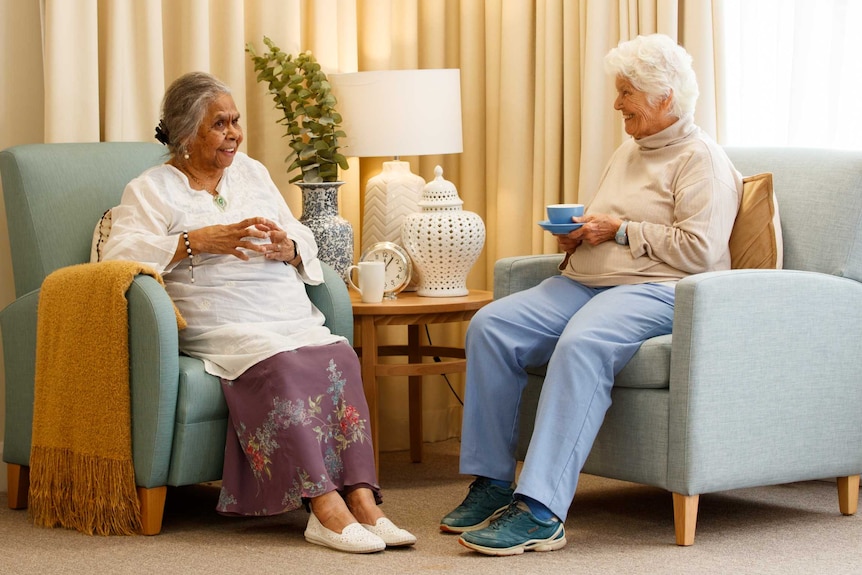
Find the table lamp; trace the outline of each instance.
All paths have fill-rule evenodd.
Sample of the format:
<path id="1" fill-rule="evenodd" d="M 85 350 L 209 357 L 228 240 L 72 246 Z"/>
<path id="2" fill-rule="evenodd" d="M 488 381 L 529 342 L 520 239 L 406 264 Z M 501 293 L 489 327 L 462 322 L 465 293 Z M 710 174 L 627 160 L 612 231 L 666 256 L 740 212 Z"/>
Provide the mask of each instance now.
<path id="1" fill-rule="evenodd" d="M 404 215 L 419 211 L 419 203 L 425 184 L 423 178 L 412 173 L 408 162 L 398 160 L 399 156 L 411 156 L 458 153 L 463 151 L 460 88 L 460 70 L 455 69 L 371 71 L 328 75 L 333 93 L 338 102 L 337 107 L 342 117 L 342 128 L 346 134 L 342 151 L 346 156 L 367 157 L 395 157 L 393 161 L 385 161 L 381 173 L 369 179 L 366 185 L 364 211 L 361 233 L 361 245 L 363 252 L 378 242 L 391 241 L 401 245 L 401 226 Z"/>

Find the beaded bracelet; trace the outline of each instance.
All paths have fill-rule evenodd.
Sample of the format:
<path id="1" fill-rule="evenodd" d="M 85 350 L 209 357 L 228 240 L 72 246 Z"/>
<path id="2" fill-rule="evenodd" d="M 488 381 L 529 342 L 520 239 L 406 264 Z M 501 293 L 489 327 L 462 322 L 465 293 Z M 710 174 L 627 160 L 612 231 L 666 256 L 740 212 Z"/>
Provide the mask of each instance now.
<path id="1" fill-rule="evenodd" d="M 193 262 L 192 249 L 190 243 L 188 231 L 183 230 L 182 234 L 186 250 L 189 257 L 189 264 L 188 268 L 190 273 L 190 279 L 191 283 L 195 283 L 194 272 L 194 266 Z"/>

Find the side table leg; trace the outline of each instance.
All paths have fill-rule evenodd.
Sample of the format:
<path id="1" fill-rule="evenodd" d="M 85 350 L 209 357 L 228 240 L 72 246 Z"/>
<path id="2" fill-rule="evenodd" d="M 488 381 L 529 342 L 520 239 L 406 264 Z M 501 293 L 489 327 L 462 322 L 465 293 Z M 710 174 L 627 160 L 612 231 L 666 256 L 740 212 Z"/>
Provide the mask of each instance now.
<path id="1" fill-rule="evenodd" d="M 376 471 L 379 479 L 379 445 L 378 426 L 379 422 L 378 411 L 378 384 L 376 374 L 376 366 L 378 362 L 378 354 L 376 328 L 373 316 L 362 316 L 360 322 L 361 354 L 361 374 L 366 400 L 369 410 L 369 421 Z"/>
<path id="2" fill-rule="evenodd" d="M 410 451 L 412 462 L 417 463 L 422 461 L 423 450 L 422 393 L 422 376 L 408 376 L 408 382 Z M 417 364 L 422 363 L 422 356 L 420 350 L 420 325 L 408 325 L 408 360 L 410 364 Z"/>

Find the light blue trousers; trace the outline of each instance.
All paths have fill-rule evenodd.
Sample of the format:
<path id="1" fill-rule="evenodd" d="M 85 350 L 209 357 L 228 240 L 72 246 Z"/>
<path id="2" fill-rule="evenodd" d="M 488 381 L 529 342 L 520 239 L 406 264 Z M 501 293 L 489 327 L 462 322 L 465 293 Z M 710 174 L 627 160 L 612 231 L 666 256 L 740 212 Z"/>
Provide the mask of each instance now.
<path id="1" fill-rule="evenodd" d="M 576 489 L 580 473 L 611 402 L 610 396 L 615 374 L 621 370 L 646 339 L 672 332 L 674 286 L 651 284 L 626 285 L 609 288 L 590 288 L 562 276 L 555 276 L 532 288 L 497 300 L 481 309 L 471 320 L 466 337 L 467 370 L 460 461 L 460 473 L 514 481 L 520 399 L 527 382 L 526 367 L 548 364 L 537 410 L 535 427 L 515 492 L 544 503 L 560 520 L 565 520 Z"/>

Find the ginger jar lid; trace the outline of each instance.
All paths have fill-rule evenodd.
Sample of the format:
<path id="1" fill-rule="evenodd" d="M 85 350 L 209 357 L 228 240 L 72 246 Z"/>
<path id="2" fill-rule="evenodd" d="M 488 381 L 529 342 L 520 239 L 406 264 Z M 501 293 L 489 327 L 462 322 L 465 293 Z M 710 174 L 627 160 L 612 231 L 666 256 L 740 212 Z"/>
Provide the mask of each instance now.
<path id="1" fill-rule="evenodd" d="M 422 197 L 418 204 L 423 210 L 448 209 L 460 209 L 463 203 L 458 194 L 456 187 L 450 181 L 443 179 L 443 171 L 442 167 L 438 165 L 434 169 L 435 178 L 424 186 Z"/>

